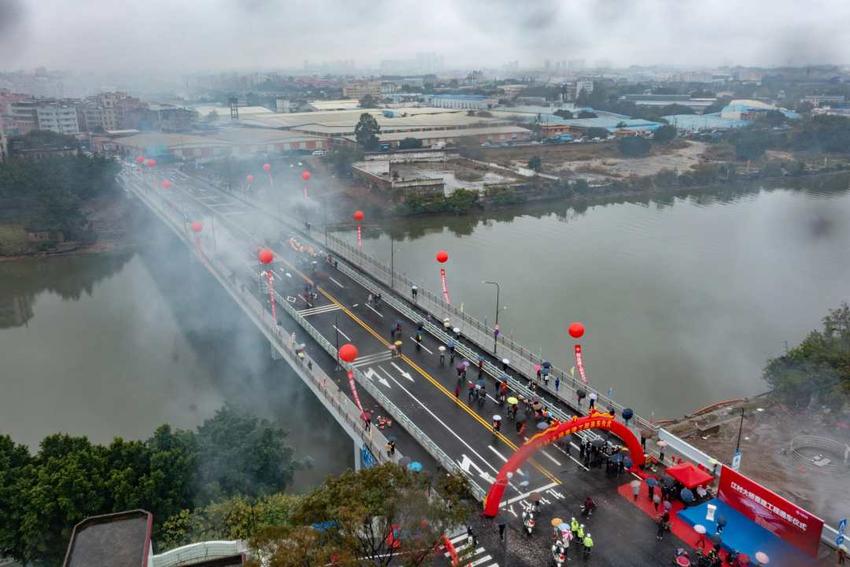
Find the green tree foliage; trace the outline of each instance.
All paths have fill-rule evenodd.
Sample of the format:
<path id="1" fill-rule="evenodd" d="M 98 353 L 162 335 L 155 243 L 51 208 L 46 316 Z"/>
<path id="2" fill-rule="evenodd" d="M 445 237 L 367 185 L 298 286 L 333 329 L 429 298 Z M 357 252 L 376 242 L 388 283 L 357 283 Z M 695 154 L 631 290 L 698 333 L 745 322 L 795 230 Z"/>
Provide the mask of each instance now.
<path id="1" fill-rule="evenodd" d="M 47 130 L 33 130 L 24 135 L 11 137 L 9 141 L 10 146 L 17 150 L 75 148 L 79 148 L 79 143 L 75 137 Z"/>
<path id="2" fill-rule="evenodd" d="M 370 94 L 366 94 L 359 100 L 359 104 L 360 108 L 368 109 L 377 108 L 378 106 L 378 101 L 374 96 Z"/>
<path id="3" fill-rule="evenodd" d="M 769 360 L 764 370 L 764 378 L 771 385 L 773 394 L 784 402 L 798 408 L 807 406 L 811 402 L 821 403 L 837 409 L 850 402 L 850 306 L 845 302 L 824 317 L 822 329 L 813 331 L 796 347 L 779 357 Z"/>
<path id="4" fill-rule="evenodd" d="M 324 559 L 336 554 L 342 557 L 374 558 L 366 562 L 349 564 L 387 566 L 400 558 L 408 566 L 423 565 L 432 559 L 434 546 L 446 531 L 464 521 L 471 511 L 465 480 L 453 475 L 432 478 L 426 474 L 410 472 L 394 464 L 380 466 L 329 478 L 323 485 L 304 497 L 292 516 L 293 527 L 261 535 L 252 542 L 267 559 L 270 567 L 322 564 L 304 562 L 298 555 L 307 551 Z M 297 526 L 307 526 L 328 521 L 334 522 L 324 531 L 307 532 Z M 431 490 L 432 483 L 436 483 L 436 494 Z"/>
<path id="5" fill-rule="evenodd" d="M 598 116 L 595 112 L 584 110 L 582 110 L 578 113 L 577 118 L 582 119 L 593 118 L 597 118 Z"/>
<path id="6" fill-rule="evenodd" d="M 357 142 L 360 147 L 367 151 L 373 151 L 379 148 L 379 141 L 378 134 L 380 134 L 380 127 L 375 117 L 371 114 L 367 113 L 362 113 L 355 129 L 355 137 Z"/>
<path id="7" fill-rule="evenodd" d="M 663 144 L 668 143 L 674 139 L 677 135 L 677 130 L 674 126 L 668 125 L 664 125 L 655 130 L 653 137 L 653 141 Z"/>
<path id="8" fill-rule="evenodd" d="M 629 157 L 639 157 L 648 155 L 651 148 L 651 143 L 646 139 L 640 136 L 624 136 L 618 140 L 618 148 L 622 155 Z"/>
<path id="9" fill-rule="evenodd" d="M 417 149 L 422 147 L 422 142 L 419 138 L 408 137 L 403 139 L 399 143 L 399 149 Z"/>
<path id="10" fill-rule="evenodd" d="M 251 497 L 263 496 L 282 490 L 291 482 L 296 466 L 291 448 L 285 444 L 286 433 L 265 420 L 238 411 L 230 405 L 226 405 L 199 427 L 195 436 L 197 451 L 197 468 L 194 493 L 200 502 L 208 502 L 218 499 L 239 494 Z"/>
<path id="11" fill-rule="evenodd" d="M 352 164 L 363 159 L 363 151 L 359 146 L 341 145 L 335 145 L 328 155 L 328 159 L 338 175 L 345 177 L 350 177 L 352 173 L 351 168 Z"/>
<path id="12" fill-rule="evenodd" d="M 47 436 L 34 456 L 7 437 L 0 437 L 0 553 L 24 562 L 43 562 L 47 565 L 61 565 L 72 527 L 87 516 L 143 507 L 162 520 L 175 517 L 216 495 L 242 494 L 251 497 L 283 490 L 290 482 L 294 466 L 291 449 L 284 445 L 284 433 L 266 422 L 226 407 L 195 431 L 173 431 L 169 426 L 161 426 L 148 441 L 126 441 L 117 437 L 109 446 L 92 444 L 87 438 L 58 435 Z M 275 518 L 281 515 L 270 511 L 266 515 Z M 161 535 L 158 523 L 156 536 Z"/>
<path id="13" fill-rule="evenodd" d="M 786 124 L 788 120 L 782 112 L 778 110 L 770 110 L 758 118 L 758 122 L 768 127 L 777 127 Z"/>
<path id="14" fill-rule="evenodd" d="M 566 119 L 572 119 L 574 116 L 572 112 L 568 110 L 560 109 L 556 111 L 553 114 L 561 118 Z"/>
<path id="15" fill-rule="evenodd" d="M 542 160 L 540 156 L 532 156 L 528 161 L 527 165 L 529 169 L 539 172 L 542 168 Z"/>
<path id="16" fill-rule="evenodd" d="M 818 115 L 804 120 L 800 127 L 792 133 L 790 142 L 793 149 L 810 151 L 814 150 L 827 152 L 842 153 L 850 152 L 850 118 L 840 116 Z"/>
<path id="17" fill-rule="evenodd" d="M 585 132 L 585 137 L 589 139 L 593 139 L 597 138 L 605 140 L 609 136 L 609 132 L 606 128 L 594 127 L 590 127 Z"/>
<path id="18" fill-rule="evenodd" d="M 85 204 L 95 198 L 116 190 L 115 178 L 120 168 L 114 161 L 104 158 L 80 155 L 47 158 L 39 160 L 10 159 L 0 165 L 0 215 L 2 219 L 48 230 L 63 230 L 69 238 L 82 238 L 85 234 L 86 219 L 82 208 Z"/>
<path id="19" fill-rule="evenodd" d="M 763 133 L 754 129 L 748 129 L 745 131 L 741 132 L 735 141 L 735 154 L 738 160 L 755 160 L 761 157 L 770 144 L 769 138 Z"/>

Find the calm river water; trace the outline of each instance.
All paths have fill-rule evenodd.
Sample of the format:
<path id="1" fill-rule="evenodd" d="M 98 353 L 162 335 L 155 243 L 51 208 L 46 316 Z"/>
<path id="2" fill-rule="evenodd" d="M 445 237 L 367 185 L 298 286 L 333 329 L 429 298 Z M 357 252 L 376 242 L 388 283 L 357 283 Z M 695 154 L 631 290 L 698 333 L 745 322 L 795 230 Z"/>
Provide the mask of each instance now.
<path id="1" fill-rule="evenodd" d="M 350 440 L 293 372 L 283 362 L 270 360 L 268 345 L 221 288 L 190 261 L 187 249 L 167 236 L 162 226 L 147 228 L 137 254 L 87 256 L 0 263 L 0 433 L 35 447 L 44 436 L 58 431 L 87 435 L 96 442 L 108 442 L 112 437 L 147 438 L 160 423 L 186 428 L 196 427 L 227 400 L 275 421 L 289 431 L 289 440 L 300 457 L 311 457 L 314 468 L 296 476 L 296 489 L 317 484 L 328 474 L 338 473 L 350 466 L 353 458 Z"/>
<path id="2" fill-rule="evenodd" d="M 849 298 L 850 194 L 773 190 L 724 198 L 717 195 L 592 206 L 581 210 L 502 212 L 486 218 L 422 218 L 393 227 L 396 268 L 435 291 L 439 285 L 434 253 L 442 247 L 449 251 L 448 280 L 454 303 L 492 323 L 495 306 L 494 288 L 480 283 L 487 278 L 502 283 L 502 329 L 566 368 L 571 366 L 567 322 L 581 319 L 589 329 L 583 341 L 590 381 L 645 415 L 674 416 L 717 400 L 759 393 L 766 388 L 760 377 L 764 362 L 817 326 L 827 309 Z M 0 431 L 34 447 L 47 434 L 61 430 L 106 442 L 114 436 L 145 438 L 161 423 L 193 428 L 229 399 L 285 426 L 299 454 L 314 459 L 314 472 L 299 475 L 298 487 L 350 466 L 351 444 L 312 395 L 282 363 L 270 360 L 267 345 L 217 285 L 195 269 L 186 252 L 158 227 L 147 232 L 137 253 L 0 263 Z M 389 233 L 366 230 L 364 248 L 389 261 Z"/>
<path id="3" fill-rule="evenodd" d="M 570 321 L 583 321 L 588 329 L 583 341 L 588 378 L 603 393 L 612 387 L 615 399 L 646 416 L 673 417 L 720 400 L 761 393 L 767 388 L 760 375 L 767 358 L 779 354 L 818 325 L 827 310 L 850 298 L 850 196 L 845 179 L 842 192 L 763 190 L 740 195 L 705 194 L 695 197 L 603 205 L 549 212 L 500 212 L 488 218 L 421 218 L 393 228 L 396 270 L 435 292 L 439 290 L 439 275 L 434 256 L 437 249 L 446 249 L 451 257 L 446 266 L 453 304 L 492 324 L 495 312 L 495 287 L 481 284 L 483 279 L 501 282 L 501 329 L 564 368 L 572 367 L 572 342 L 565 330 Z M 363 249 L 389 263 L 389 233 L 365 231 Z M 342 233 L 354 243 L 354 233 Z"/>

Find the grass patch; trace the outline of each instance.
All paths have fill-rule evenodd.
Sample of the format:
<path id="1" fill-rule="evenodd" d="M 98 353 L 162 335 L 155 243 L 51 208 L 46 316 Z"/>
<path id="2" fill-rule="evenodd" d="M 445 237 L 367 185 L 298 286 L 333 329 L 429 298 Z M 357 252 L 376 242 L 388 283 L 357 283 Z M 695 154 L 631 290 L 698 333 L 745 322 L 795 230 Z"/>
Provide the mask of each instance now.
<path id="1" fill-rule="evenodd" d="M 29 251 L 29 243 L 27 238 L 27 234 L 22 225 L 16 224 L 0 224 L 0 255 L 9 256 L 23 254 Z"/>

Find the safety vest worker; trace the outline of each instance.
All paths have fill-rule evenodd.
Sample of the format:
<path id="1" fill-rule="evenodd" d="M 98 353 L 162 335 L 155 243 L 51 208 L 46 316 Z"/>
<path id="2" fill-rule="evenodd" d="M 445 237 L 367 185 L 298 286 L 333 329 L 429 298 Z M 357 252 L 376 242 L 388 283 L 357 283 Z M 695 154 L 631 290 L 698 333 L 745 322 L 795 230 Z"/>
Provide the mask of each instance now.
<path id="1" fill-rule="evenodd" d="M 583 541 L 585 537 L 584 525 L 580 525 L 577 531 L 577 538 L 579 541 Z"/>
<path id="2" fill-rule="evenodd" d="M 574 535 L 577 534 L 579 527 L 579 522 L 573 517 L 570 522 L 570 527 L 571 531 Z"/>
<path id="3" fill-rule="evenodd" d="M 593 547 L 594 543 L 589 533 L 588 535 L 584 537 L 583 542 L 584 547 L 589 549 Z"/>

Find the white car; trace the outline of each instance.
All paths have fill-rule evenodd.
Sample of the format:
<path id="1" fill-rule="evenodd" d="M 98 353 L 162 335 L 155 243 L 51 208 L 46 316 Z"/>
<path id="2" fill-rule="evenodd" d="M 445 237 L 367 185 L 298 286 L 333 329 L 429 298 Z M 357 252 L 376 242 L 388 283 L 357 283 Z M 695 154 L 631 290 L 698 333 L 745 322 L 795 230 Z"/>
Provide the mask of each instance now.
<path id="1" fill-rule="evenodd" d="M 328 155 L 327 154 L 326 150 L 318 149 L 319 150 L 314 150 L 311 155 L 313 156 L 322 157 L 326 155 Z"/>

